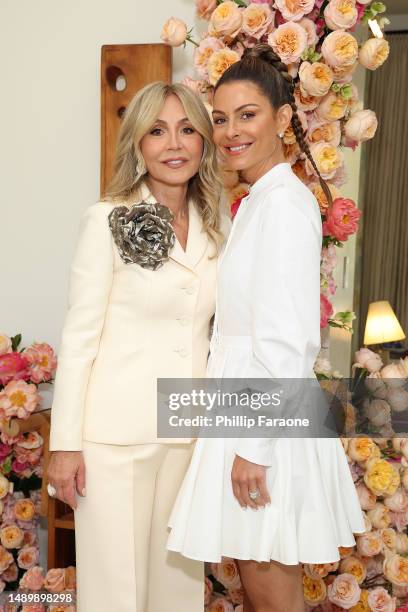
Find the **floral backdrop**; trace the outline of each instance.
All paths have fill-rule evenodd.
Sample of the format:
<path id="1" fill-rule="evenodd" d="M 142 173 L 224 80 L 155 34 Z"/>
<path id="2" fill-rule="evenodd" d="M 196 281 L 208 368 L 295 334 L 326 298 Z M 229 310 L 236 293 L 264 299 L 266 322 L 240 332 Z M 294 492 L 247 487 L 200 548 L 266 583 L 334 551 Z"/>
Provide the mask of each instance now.
<path id="1" fill-rule="evenodd" d="M 20 348 L 21 334 L 11 337 L 0 333 L 0 592 L 3 597 L 9 592 L 25 597 L 27 602 L 31 597 L 31 602 L 24 605 L 0 603 L 0 612 L 46 612 L 74 612 L 74 606 L 46 605 L 40 602 L 34 603 L 41 593 L 52 599 L 52 594 L 75 591 L 75 567 L 52 568 L 47 572 L 39 565 L 40 555 L 38 532 L 40 520 L 44 441 L 38 430 L 20 434 L 16 419 L 26 419 L 41 407 L 42 399 L 40 388 L 42 384 L 52 382 L 57 363 L 53 349 L 46 343 L 34 343 L 26 348 Z"/>
<path id="2" fill-rule="evenodd" d="M 354 151 L 359 144 L 374 137 L 378 123 L 374 110 L 364 108 L 353 80 L 353 73 L 358 65 L 374 71 L 384 65 L 389 53 L 389 44 L 382 31 L 389 21 L 384 15 L 386 8 L 382 2 L 347 0 L 196 0 L 197 16 L 207 22 L 202 36 L 196 41 L 191 30 L 182 20 L 172 17 L 163 25 L 162 40 L 173 47 L 189 43 L 195 44 L 194 61 L 195 74 L 186 77 L 183 82 L 199 94 L 210 110 L 214 85 L 226 69 L 242 56 L 244 49 L 260 42 L 269 44 L 287 66 L 295 82 L 295 98 L 306 141 L 322 177 L 327 181 L 333 198 L 331 211 L 311 163 L 299 148 L 292 127 L 288 128 L 283 139 L 286 158 L 299 178 L 311 189 L 318 201 L 322 217 L 323 233 L 321 264 L 321 328 L 340 327 L 352 332 L 353 312 L 334 312 L 332 301 L 337 288 L 333 274 L 337 259 L 337 251 L 358 229 L 361 214 L 354 201 L 342 195 L 341 189 L 347 180 L 344 150 L 347 146 Z M 408 537 L 408 443 L 404 433 L 395 434 L 392 424 L 393 416 L 408 409 L 408 359 L 385 366 L 378 355 L 367 348 L 356 352 L 353 369 L 356 385 L 364 383 L 366 394 L 362 408 L 363 424 L 357 422 L 352 392 L 346 407 L 346 427 L 354 433 L 341 439 L 366 519 L 367 532 L 356 538 L 357 547 L 339 550 L 340 562 L 318 565 L 303 564 L 303 586 L 306 611 L 326 612 L 346 609 L 355 612 L 379 612 L 408 611 Z M 237 567 L 233 559 L 224 559 L 222 563 L 208 565 L 205 581 L 206 595 L 205 605 L 208 612 L 242 612 L 242 588 Z M 223 168 L 224 185 L 233 218 L 249 185 L 239 183 L 238 175 Z M 315 363 L 315 372 L 323 385 L 342 376 L 333 370 L 328 360 L 320 356 Z M 358 42 L 356 34 L 361 27 L 366 29 L 363 43 Z"/>

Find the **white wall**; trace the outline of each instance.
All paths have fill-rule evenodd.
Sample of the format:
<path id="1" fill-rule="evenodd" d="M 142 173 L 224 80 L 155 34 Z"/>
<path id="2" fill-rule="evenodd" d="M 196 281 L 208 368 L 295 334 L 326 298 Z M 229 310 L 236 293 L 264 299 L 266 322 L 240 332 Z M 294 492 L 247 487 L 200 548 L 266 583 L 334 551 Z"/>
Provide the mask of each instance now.
<path id="1" fill-rule="evenodd" d="M 194 25 L 194 0 L 171 0 L 156 0 L 152 3 L 135 0 L 36 0 L 0 0 L 0 56 L 2 60 L 2 94 L 0 100 L 1 237 L 0 244 L 1 278 L 0 331 L 10 334 L 22 332 L 25 345 L 35 340 L 48 342 L 58 350 L 62 320 L 65 312 L 69 266 L 75 243 L 79 219 L 84 208 L 98 199 L 99 188 L 100 138 L 100 50 L 103 44 L 140 43 L 160 42 L 161 25 L 171 13 Z M 175 79 L 190 72 L 189 52 L 177 48 L 174 53 Z"/>

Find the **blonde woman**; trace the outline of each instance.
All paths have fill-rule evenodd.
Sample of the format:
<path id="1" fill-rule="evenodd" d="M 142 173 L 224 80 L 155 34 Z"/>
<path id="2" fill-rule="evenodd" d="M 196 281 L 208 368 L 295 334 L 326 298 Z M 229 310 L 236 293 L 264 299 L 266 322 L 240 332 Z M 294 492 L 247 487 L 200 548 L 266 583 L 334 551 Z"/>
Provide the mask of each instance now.
<path id="1" fill-rule="evenodd" d="M 156 378 L 204 377 L 208 353 L 210 320 L 215 310 L 216 256 L 223 236 L 218 208 L 220 185 L 217 175 L 211 123 L 204 106 L 187 87 L 156 82 L 144 88 L 134 97 L 125 114 L 117 147 L 115 174 L 102 202 L 91 205 L 83 215 L 77 247 L 71 269 L 69 305 L 62 336 L 52 411 L 50 446 L 52 454 L 48 472 L 51 493 L 75 509 L 78 612 L 170 612 L 203 612 L 203 563 L 187 560 L 166 550 L 167 520 L 195 444 L 191 439 L 158 439 L 156 428 Z"/>

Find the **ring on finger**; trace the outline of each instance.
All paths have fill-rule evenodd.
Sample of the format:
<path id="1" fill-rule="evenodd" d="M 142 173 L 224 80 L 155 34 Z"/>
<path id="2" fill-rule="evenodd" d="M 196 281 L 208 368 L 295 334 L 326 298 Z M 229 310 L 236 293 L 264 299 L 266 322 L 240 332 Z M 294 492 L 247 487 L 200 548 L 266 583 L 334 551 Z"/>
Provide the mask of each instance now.
<path id="1" fill-rule="evenodd" d="M 55 487 L 49 483 L 47 486 L 47 490 L 50 497 L 55 497 L 57 492 L 57 491 Z"/>
<path id="2" fill-rule="evenodd" d="M 250 490 L 249 489 L 248 494 L 251 499 L 251 500 L 255 500 L 260 496 L 260 492 L 259 489 L 256 489 L 252 491 Z"/>

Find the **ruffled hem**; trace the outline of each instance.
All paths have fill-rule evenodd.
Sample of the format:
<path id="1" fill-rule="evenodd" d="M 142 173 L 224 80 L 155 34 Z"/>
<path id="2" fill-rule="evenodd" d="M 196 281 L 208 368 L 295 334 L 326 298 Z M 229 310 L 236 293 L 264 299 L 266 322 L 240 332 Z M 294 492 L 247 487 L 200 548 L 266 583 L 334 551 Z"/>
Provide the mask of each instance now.
<path id="1" fill-rule="evenodd" d="M 344 451 L 339 439 L 298 438 L 276 440 L 273 465 L 267 468 L 267 484 L 272 503 L 261 510 L 242 509 L 233 494 L 230 478 L 232 464 L 235 457 L 235 439 L 198 439 L 190 466 L 169 520 L 170 533 L 167 548 L 195 560 L 214 562 L 220 562 L 223 556 L 265 562 L 273 560 L 290 565 L 301 563 L 331 563 L 340 560 L 338 548 L 356 545 L 354 535 L 366 532 L 364 518 Z"/>

